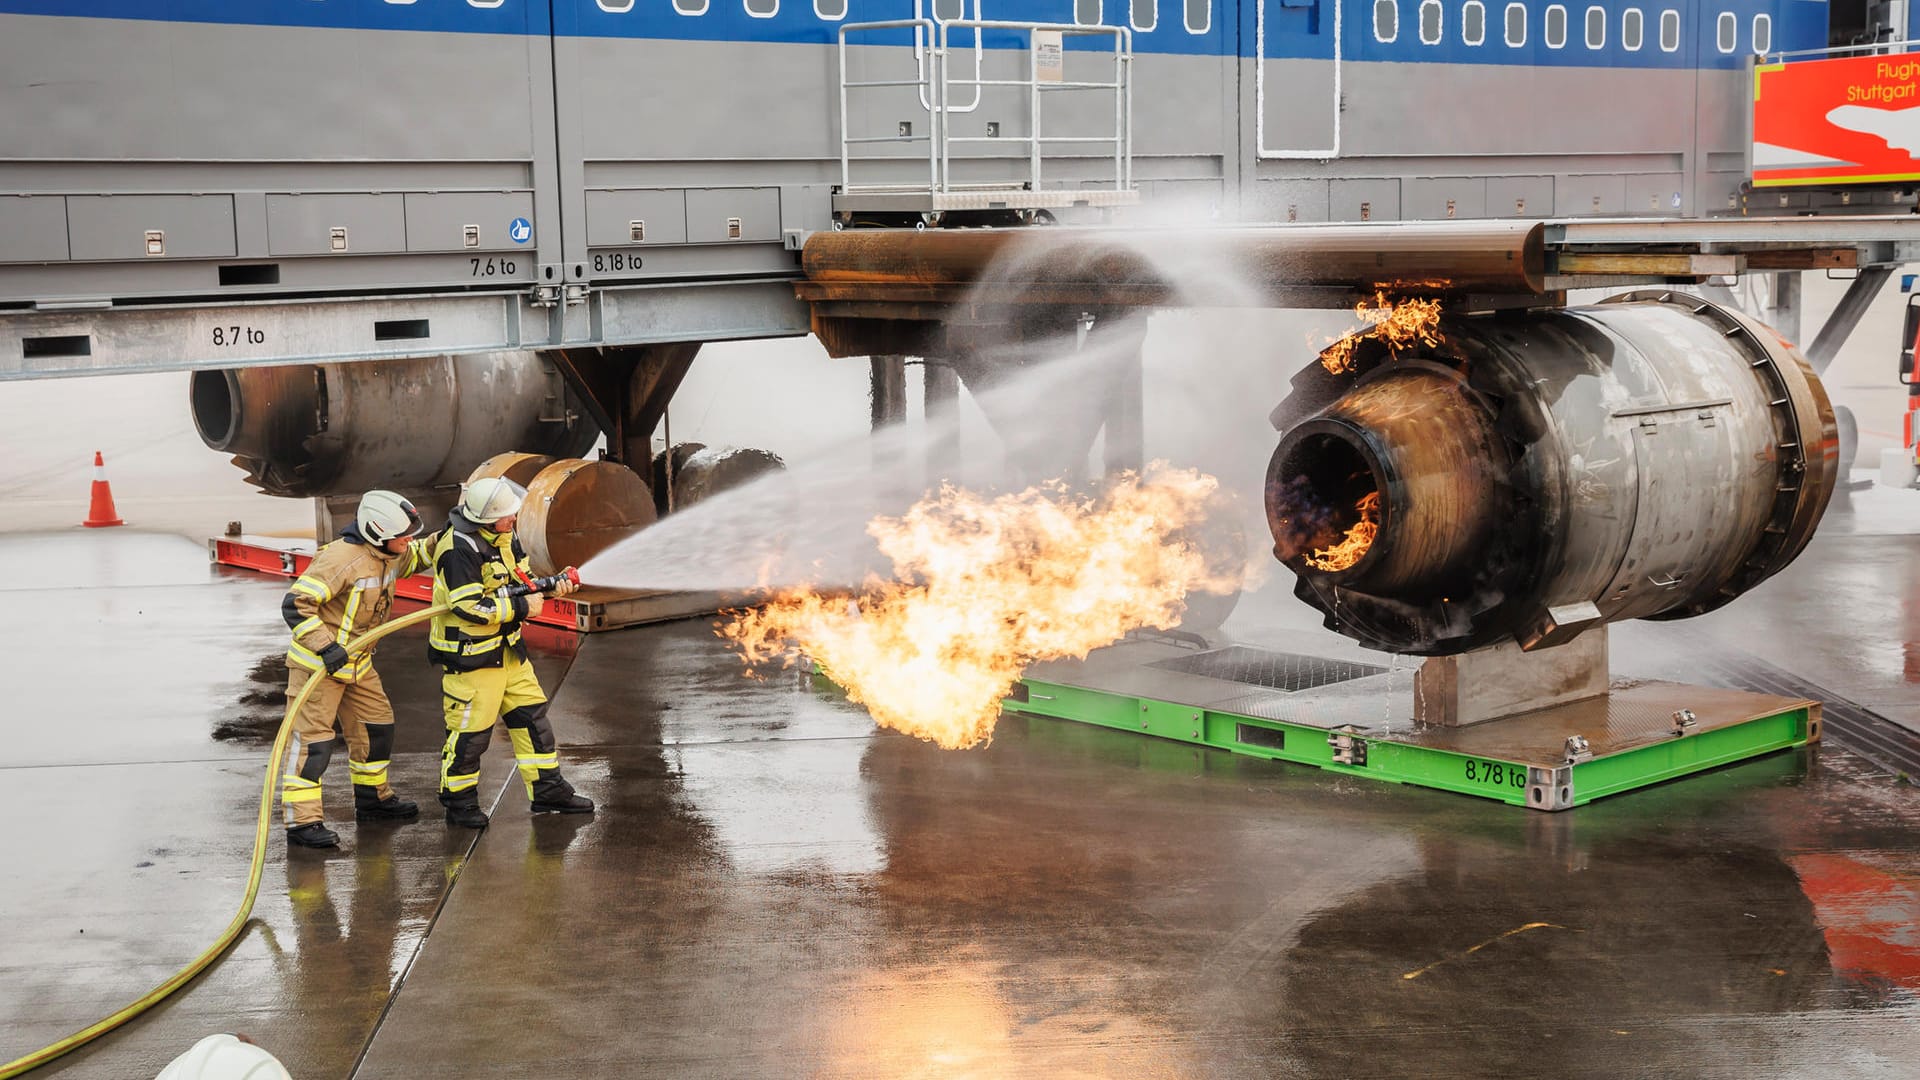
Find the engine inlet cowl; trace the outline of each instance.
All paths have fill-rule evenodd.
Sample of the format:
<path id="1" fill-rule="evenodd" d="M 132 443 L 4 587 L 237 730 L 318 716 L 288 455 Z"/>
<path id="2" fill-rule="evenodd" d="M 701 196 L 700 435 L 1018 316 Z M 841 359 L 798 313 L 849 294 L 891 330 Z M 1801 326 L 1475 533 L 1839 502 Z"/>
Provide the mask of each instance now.
<path id="1" fill-rule="evenodd" d="M 1588 628 L 1624 618 L 1679 618 L 1715 609 L 1784 567 L 1805 547 L 1833 491 L 1838 467 L 1835 419 L 1825 391 L 1799 354 L 1765 325 L 1682 293 L 1629 293 L 1592 307 L 1441 318 L 1437 343 L 1392 353 L 1380 342 L 1363 342 L 1345 363 L 1310 365 L 1272 416 L 1281 438 L 1268 469 L 1265 503 L 1277 558 L 1297 573 L 1296 593 L 1323 612 L 1328 626 L 1371 647 L 1420 655 L 1447 655 L 1511 639 L 1530 649 L 1563 643 Z"/>

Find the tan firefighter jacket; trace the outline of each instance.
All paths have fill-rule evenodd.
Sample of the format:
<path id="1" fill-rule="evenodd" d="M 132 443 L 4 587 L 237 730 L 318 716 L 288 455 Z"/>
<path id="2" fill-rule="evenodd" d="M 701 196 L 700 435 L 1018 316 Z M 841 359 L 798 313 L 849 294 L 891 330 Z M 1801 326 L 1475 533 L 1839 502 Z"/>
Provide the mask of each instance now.
<path id="1" fill-rule="evenodd" d="M 330 644 L 344 645 L 388 620 L 397 581 L 428 566 L 434 538 L 412 539 L 403 555 L 389 555 L 361 539 L 355 527 L 349 526 L 339 539 L 325 546 L 291 587 L 283 602 L 283 614 L 293 633 L 287 655 L 288 663 L 323 672 L 326 665 L 320 654 Z M 372 670 L 372 649 L 366 650 L 332 675 L 344 682 L 355 682 Z"/>

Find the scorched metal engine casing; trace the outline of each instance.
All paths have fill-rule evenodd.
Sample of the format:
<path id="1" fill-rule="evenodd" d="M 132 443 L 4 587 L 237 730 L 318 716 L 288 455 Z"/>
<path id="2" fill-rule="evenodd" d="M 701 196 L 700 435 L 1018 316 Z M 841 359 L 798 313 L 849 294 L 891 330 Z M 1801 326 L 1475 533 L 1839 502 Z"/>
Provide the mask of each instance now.
<path id="1" fill-rule="evenodd" d="M 1449 655 L 1512 638 L 1528 649 L 1561 644 L 1587 629 L 1624 618 L 1679 618 L 1714 610 L 1784 567 L 1806 546 L 1837 482 L 1837 438 L 1833 411 L 1822 385 L 1795 349 L 1761 323 L 1688 294 L 1632 292 L 1589 307 L 1441 317 L 1439 344 L 1390 353 L 1382 342 L 1362 342 L 1349 372 L 1311 364 L 1271 418 L 1282 436 L 1269 465 L 1265 500 L 1277 558 L 1297 573 L 1296 593 L 1324 613 L 1328 626 L 1373 648 L 1420 655 Z M 1341 540 L 1373 534 L 1355 558 L 1326 556 Z"/>

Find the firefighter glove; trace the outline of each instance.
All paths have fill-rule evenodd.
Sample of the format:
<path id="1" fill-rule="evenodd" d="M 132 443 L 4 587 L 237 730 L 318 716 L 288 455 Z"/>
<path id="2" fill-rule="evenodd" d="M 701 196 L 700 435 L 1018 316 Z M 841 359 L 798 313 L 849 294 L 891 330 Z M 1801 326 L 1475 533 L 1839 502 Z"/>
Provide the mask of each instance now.
<path id="1" fill-rule="evenodd" d="M 328 673 L 332 674 L 337 672 L 349 663 L 349 656 L 345 649 L 337 643 L 327 645 L 319 654 Z"/>

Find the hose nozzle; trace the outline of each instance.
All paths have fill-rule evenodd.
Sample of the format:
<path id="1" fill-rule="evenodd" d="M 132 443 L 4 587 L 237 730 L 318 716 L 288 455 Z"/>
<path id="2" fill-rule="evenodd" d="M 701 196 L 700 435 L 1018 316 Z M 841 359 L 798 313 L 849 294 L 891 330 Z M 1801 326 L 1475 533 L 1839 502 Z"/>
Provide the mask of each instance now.
<path id="1" fill-rule="evenodd" d="M 565 581 L 577 585 L 581 584 L 578 569 L 570 566 L 555 574 L 544 577 L 531 579 L 507 586 L 504 594 L 509 597 L 523 596 L 532 593 L 546 593 Z"/>

